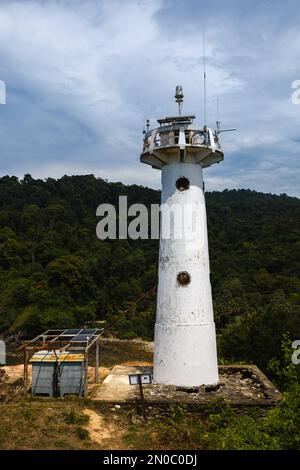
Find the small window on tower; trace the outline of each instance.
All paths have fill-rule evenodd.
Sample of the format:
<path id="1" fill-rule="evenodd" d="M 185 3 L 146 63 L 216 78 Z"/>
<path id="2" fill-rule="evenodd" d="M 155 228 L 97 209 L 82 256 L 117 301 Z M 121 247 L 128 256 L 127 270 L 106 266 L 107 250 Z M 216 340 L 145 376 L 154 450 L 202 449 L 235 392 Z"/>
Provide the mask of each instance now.
<path id="1" fill-rule="evenodd" d="M 182 272 L 178 273 L 177 277 L 177 281 L 178 285 L 184 287 L 191 283 L 191 277 L 189 273 L 184 271 L 185 272 Z"/>
<path id="2" fill-rule="evenodd" d="M 190 185 L 190 184 L 189 180 L 185 177 L 180 177 L 176 182 L 176 188 L 181 192 L 189 189 Z"/>

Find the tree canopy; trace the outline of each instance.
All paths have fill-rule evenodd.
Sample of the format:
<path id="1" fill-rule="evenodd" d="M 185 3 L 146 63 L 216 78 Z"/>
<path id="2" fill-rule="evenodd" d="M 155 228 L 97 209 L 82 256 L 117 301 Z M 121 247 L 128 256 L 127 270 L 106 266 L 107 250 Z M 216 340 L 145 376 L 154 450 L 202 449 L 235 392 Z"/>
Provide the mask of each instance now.
<path id="1" fill-rule="evenodd" d="M 117 206 L 119 195 L 128 195 L 128 204 L 143 203 L 148 206 L 160 201 L 160 192 L 146 187 L 107 182 L 92 175 L 80 176 L 65 176 L 59 179 L 34 179 L 28 174 L 22 179 L 6 176 L 0 178 L 0 331 L 21 331 L 32 335 L 46 328 L 93 325 L 98 321 L 106 320 L 116 334 L 124 338 L 141 337 L 152 339 L 155 314 L 155 289 L 157 278 L 158 240 L 99 240 L 96 236 L 96 207 L 103 202 Z M 278 356 L 284 335 L 289 334 L 291 339 L 300 339 L 300 200 L 283 194 L 279 196 L 247 190 L 228 190 L 206 194 L 213 297 L 220 353 L 224 358 L 253 361 L 265 369 L 271 359 Z"/>

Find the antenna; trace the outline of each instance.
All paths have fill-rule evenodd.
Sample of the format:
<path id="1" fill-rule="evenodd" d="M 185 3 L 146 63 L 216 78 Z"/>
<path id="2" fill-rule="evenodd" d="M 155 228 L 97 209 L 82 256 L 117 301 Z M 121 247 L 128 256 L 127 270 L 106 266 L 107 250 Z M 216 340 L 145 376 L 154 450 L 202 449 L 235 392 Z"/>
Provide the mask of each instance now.
<path id="1" fill-rule="evenodd" d="M 219 114 L 219 96 L 217 96 L 217 112 L 216 129 L 217 133 L 219 133 L 221 129 L 221 124 Z"/>
<path id="2" fill-rule="evenodd" d="M 207 101 L 206 82 L 206 51 L 205 32 L 205 22 L 203 25 L 203 89 L 204 109 L 204 119 L 205 127 L 207 127 Z"/>
<path id="3" fill-rule="evenodd" d="M 183 90 L 182 86 L 178 85 L 177 84 L 175 91 L 175 100 L 178 104 L 179 116 L 181 116 L 181 112 L 184 98 Z"/>
<path id="4" fill-rule="evenodd" d="M 217 96 L 217 112 L 216 129 L 216 134 L 219 134 L 223 132 L 228 132 L 237 131 L 237 129 L 236 128 L 222 129 L 221 128 L 221 123 L 219 115 L 219 96 Z"/>
<path id="5" fill-rule="evenodd" d="M 230 128 L 228 129 L 221 129 L 220 128 L 219 133 L 224 132 L 228 132 L 237 131 L 237 129 L 235 128 Z"/>

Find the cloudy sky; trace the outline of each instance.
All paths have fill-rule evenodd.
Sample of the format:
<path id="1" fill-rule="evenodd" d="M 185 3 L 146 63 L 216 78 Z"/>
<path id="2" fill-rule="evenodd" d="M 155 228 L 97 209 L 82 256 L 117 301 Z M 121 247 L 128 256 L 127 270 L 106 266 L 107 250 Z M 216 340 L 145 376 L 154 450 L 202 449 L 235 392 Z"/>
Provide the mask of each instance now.
<path id="1" fill-rule="evenodd" d="M 185 94 L 184 112 L 196 114 L 198 123 L 203 124 L 202 37 L 205 23 L 206 37 L 208 104 L 208 124 L 214 126 L 216 119 L 216 96 L 220 97 L 220 116 L 224 127 L 236 127 L 238 132 L 223 134 L 225 161 L 205 171 L 206 189 L 249 188 L 265 192 L 284 193 L 300 197 L 299 171 L 300 167 L 300 106 L 292 103 L 292 82 L 300 79 L 300 15 L 299 0 L 162 0 L 0 0 L 0 79 L 5 81 L 7 88 L 7 104 L 0 106 L 0 174 L 23 176 L 27 172 L 38 178 L 59 177 L 65 174 L 94 174 L 109 180 L 160 187 L 160 172 L 139 163 L 143 125 L 149 117 L 153 126 L 157 118 L 175 113 L 174 89 L 177 84 L 183 85 Z"/>

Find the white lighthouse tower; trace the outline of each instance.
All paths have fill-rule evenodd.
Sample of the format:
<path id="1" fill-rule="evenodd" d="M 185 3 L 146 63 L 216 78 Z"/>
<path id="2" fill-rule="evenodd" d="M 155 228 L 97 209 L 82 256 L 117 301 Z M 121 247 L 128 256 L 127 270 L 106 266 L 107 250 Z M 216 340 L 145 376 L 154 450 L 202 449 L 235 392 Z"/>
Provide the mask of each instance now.
<path id="1" fill-rule="evenodd" d="M 161 202 L 166 210 L 161 210 L 161 221 L 159 263 L 157 305 L 154 345 L 154 379 L 155 383 L 185 387 L 198 387 L 202 385 L 218 385 L 218 370 L 215 327 L 213 315 L 207 231 L 206 212 L 202 169 L 223 160 L 223 151 L 219 142 L 219 122 L 215 132 L 205 126 L 199 129 L 193 125 L 194 116 L 181 116 L 181 110 L 184 96 L 181 86 L 177 86 L 175 97 L 179 107 L 179 116 L 166 118 L 158 120 L 159 127 L 149 130 L 149 125 L 145 137 L 140 161 L 162 171 L 162 187 Z M 183 227 L 179 235 L 176 225 L 177 214 L 184 214 Z M 169 231 L 165 237 L 163 230 L 172 221 Z M 192 217 L 185 219 L 187 212 Z"/>

